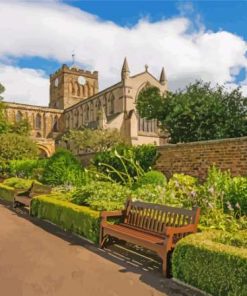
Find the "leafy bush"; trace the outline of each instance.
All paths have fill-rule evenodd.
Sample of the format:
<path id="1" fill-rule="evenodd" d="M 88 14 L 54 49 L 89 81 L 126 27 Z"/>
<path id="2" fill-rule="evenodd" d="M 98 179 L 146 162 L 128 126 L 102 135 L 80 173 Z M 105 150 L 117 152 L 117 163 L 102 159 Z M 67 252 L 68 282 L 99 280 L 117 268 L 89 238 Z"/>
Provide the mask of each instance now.
<path id="1" fill-rule="evenodd" d="M 0 184 L 0 199 L 1 199 L 12 202 L 13 200 L 15 191 L 14 188 L 11 187 L 3 184 Z"/>
<path id="2" fill-rule="evenodd" d="M 200 196 L 198 193 L 198 180 L 195 178 L 191 176 L 182 174 L 174 174 L 167 184 L 167 192 L 166 194 L 168 199 L 177 203 L 181 204 L 181 206 L 188 208 L 195 206 L 199 204 L 200 204 Z"/>
<path id="3" fill-rule="evenodd" d="M 247 188 L 247 177 L 231 177 L 230 171 L 222 171 L 214 166 L 209 169 L 207 178 L 201 189 L 200 193 L 204 202 L 201 206 L 207 208 L 213 208 L 215 207 L 220 208 L 224 208 L 225 212 L 233 211 L 239 215 L 243 215 L 247 214 L 247 200 L 246 196 Z"/>
<path id="4" fill-rule="evenodd" d="M 17 134 L 12 133 L 8 133 L 6 134 L 0 134 L 0 173 L 4 174 L 8 166 L 9 161 L 14 160 L 25 159 L 30 158 L 28 159 L 33 159 L 37 158 L 38 154 L 38 149 L 36 143 L 35 143 L 28 137 Z"/>
<path id="5" fill-rule="evenodd" d="M 29 189 L 33 182 L 36 182 L 37 184 L 41 184 L 41 183 L 35 180 L 29 179 L 21 179 L 23 178 L 11 177 L 13 178 L 5 179 L 3 182 L 4 185 L 11 187 L 15 189 L 21 189 L 25 190 Z"/>
<path id="6" fill-rule="evenodd" d="M 82 168 L 79 162 L 76 158 L 70 151 L 64 149 L 60 149 L 52 155 L 48 160 L 44 169 L 43 177 L 42 179 L 45 184 L 56 185 L 61 185 L 65 184 L 78 185 L 82 184 L 85 180 L 85 173 Z"/>
<path id="7" fill-rule="evenodd" d="M 116 183 L 102 182 L 101 181 L 90 183 L 75 190 L 72 194 L 71 201 L 76 204 L 81 205 L 89 205 L 91 208 L 99 210 L 112 210 L 119 209 L 123 208 L 125 203 L 126 199 L 130 196 L 131 192 L 128 188 Z"/>
<path id="8" fill-rule="evenodd" d="M 139 187 L 143 186 L 144 185 L 151 184 L 155 185 L 164 186 L 166 185 L 166 178 L 163 173 L 162 173 L 158 171 L 152 170 L 145 173 L 144 174 L 144 175 L 139 178 L 138 179 L 136 186 Z"/>
<path id="9" fill-rule="evenodd" d="M 132 198 L 135 199 L 147 202 L 161 204 L 168 204 L 165 194 L 166 192 L 166 188 L 162 186 L 151 184 L 147 184 L 140 187 L 139 187 L 132 192 Z"/>
<path id="10" fill-rule="evenodd" d="M 172 269 L 174 277 L 184 282 L 213 295 L 230 296 L 246 296 L 247 284 L 246 280 L 247 276 L 247 249 L 235 247 L 216 242 L 215 241 L 220 234 L 216 232 L 205 232 L 188 236 L 178 242 L 174 251 L 172 259 Z"/>
<path id="11" fill-rule="evenodd" d="M 100 172 L 110 176 L 111 179 L 118 182 L 123 183 L 122 179 L 119 175 L 121 172 L 126 175 L 126 174 L 133 179 L 137 177 L 139 170 L 137 167 L 137 162 L 143 171 L 148 171 L 155 161 L 157 157 L 157 148 L 152 145 L 129 146 L 123 145 L 119 145 L 113 149 L 108 151 L 97 153 L 94 157 L 92 161 L 93 165 L 96 166 L 97 170 Z"/>
<path id="12" fill-rule="evenodd" d="M 60 226 L 65 230 L 73 232 L 81 235 L 96 243 L 98 242 L 99 236 L 99 227 L 100 219 L 99 217 L 100 213 L 92 210 L 87 207 L 81 206 L 76 205 L 69 202 L 60 200 L 56 198 L 52 195 L 48 196 L 43 195 L 32 199 L 31 204 L 31 215 L 39 218 L 48 220 L 57 225 Z"/>
<path id="13" fill-rule="evenodd" d="M 227 200 L 230 203 L 235 210 L 237 212 L 241 215 L 247 215 L 247 177 L 234 177 L 231 183 L 226 192 L 225 200 L 227 205 Z"/>
<path id="14" fill-rule="evenodd" d="M 9 164 L 9 175 L 24 178 L 32 178 L 40 180 L 42 176 L 42 173 L 46 164 L 48 160 L 46 159 L 26 159 L 22 160 L 11 160 Z"/>

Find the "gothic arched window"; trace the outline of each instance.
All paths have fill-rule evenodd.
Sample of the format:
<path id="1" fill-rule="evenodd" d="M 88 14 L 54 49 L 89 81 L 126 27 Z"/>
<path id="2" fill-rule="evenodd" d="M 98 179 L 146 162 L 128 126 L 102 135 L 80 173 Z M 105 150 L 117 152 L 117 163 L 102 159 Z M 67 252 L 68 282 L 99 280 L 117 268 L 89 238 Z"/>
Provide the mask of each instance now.
<path id="1" fill-rule="evenodd" d="M 89 121 L 89 105 L 87 105 L 85 109 L 85 116 L 86 114 L 85 118 L 86 116 L 86 121 Z"/>
<path id="2" fill-rule="evenodd" d="M 19 110 L 16 114 L 16 122 L 20 122 L 23 118 L 23 115 Z"/>
<path id="3" fill-rule="evenodd" d="M 41 129 L 41 116 L 38 112 L 38 114 L 36 114 L 35 123 L 35 128 L 37 129 Z"/>
<path id="4" fill-rule="evenodd" d="M 111 95 L 110 100 L 110 104 L 109 108 L 110 106 L 109 110 L 110 114 L 113 114 L 115 111 L 115 99 L 113 95 Z"/>
<path id="5" fill-rule="evenodd" d="M 54 119 L 53 130 L 54 132 L 58 132 L 58 116 L 56 115 Z"/>

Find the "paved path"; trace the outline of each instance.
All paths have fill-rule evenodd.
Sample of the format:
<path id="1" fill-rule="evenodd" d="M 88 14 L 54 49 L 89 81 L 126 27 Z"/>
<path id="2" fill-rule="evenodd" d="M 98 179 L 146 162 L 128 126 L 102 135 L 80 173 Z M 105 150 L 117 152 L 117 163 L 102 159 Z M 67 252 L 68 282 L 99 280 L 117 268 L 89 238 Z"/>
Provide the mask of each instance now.
<path id="1" fill-rule="evenodd" d="M 142 262 L 130 258 L 129 256 L 114 249 L 104 251 L 100 250 L 95 246 L 75 236 L 64 232 L 55 226 L 35 218 L 31 218 L 26 214 L 13 212 L 9 206 L 1 202 L 0 205 L 0 295 L 7 296 L 38 296 L 42 295 L 51 296 L 106 296 L 150 296 L 154 295 L 173 296 L 197 296 L 201 295 L 179 285 L 170 280 L 164 280 L 159 271 L 147 271 L 141 266 Z M 150 263 L 145 269 L 152 269 Z"/>

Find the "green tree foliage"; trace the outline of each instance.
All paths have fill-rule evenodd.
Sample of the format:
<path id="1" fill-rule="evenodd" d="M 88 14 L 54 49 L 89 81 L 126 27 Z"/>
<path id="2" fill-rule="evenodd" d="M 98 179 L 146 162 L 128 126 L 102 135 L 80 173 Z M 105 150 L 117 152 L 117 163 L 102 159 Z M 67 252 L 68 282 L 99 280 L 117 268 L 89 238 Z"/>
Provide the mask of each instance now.
<path id="1" fill-rule="evenodd" d="M 69 143 L 69 146 L 74 148 L 78 150 L 84 150 L 88 151 L 93 152 L 105 151 L 111 148 L 111 147 L 124 142 L 122 138 L 121 137 L 120 132 L 116 129 L 95 129 L 95 130 L 85 128 L 87 129 L 79 130 L 71 130 L 67 133 L 69 134 L 64 135 L 63 140 Z"/>
<path id="2" fill-rule="evenodd" d="M 2 102 L 3 98 L 1 95 L 5 90 L 4 86 L 0 83 L 0 134 L 2 134 L 8 132 L 10 124 L 9 126 L 9 123 L 7 121 L 5 111 L 5 104 Z"/>
<path id="3" fill-rule="evenodd" d="M 30 135 L 31 128 L 29 123 L 27 119 L 23 119 L 10 125 L 10 132 L 12 132 L 18 134 L 27 136 Z"/>
<path id="4" fill-rule="evenodd" d="M 247 98 L 243 96 L 240 89 L 238 88 L 228 92 L 224 87 L 218 85 L 213 87 L 208 83 L 200 81 L 195 82 L 195 83 L 188 85 L 184 91 L 180 90 L 174 93 L 168 92 L 164 98 L 156 87 L 152 87 L 142 90 L 138 98 L 137 105 L 137 109 L 141 116 L 150 119 L 158 119 L 162 128 L 169 132 L 172 143 L 197 141 L 223 138 L 247 136 Z"/>
<path id="5" fill-rule="evenodd" d="M 0 83 L 0 94 L 2 94 L 5 90 L 4 86 Z M 4 99 L 2 98 L 4 97 L 0 96 L 0 100 Z"/>
<path id="6" fill-rule="evenodd" d="M 0 169 L 2 173 L 5 170 L 8 165 L 9 161 L 13 160 L 28 159 L 33 159 L 37 157 L 38 153 L 38 149 L 36 144 L 29 138 L 18 134 L 11 133 L 7 133 L 5 134 L 0 134 Z"/>
<path id="7" fill-rule="evenodd" d="M 76 158 L 70 151 L 64 149 L 60 149 L 52 155 L 47 162 L 44 170 L 43 177 L 42 181 L 46 184 L 55 185 L 80 185 L 83 181 L 83 176 L 84 172 L 79 162 Z"/>

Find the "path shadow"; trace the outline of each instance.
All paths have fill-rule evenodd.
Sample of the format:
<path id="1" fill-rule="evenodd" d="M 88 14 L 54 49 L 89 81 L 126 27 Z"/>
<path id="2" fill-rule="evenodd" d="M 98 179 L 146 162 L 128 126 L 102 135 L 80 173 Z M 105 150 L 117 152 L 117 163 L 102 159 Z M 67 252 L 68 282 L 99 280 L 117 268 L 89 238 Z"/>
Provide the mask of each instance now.
<path id="1" fill-rule="evenodd" d="M 94 253 L 122 267 L 118 272 L 125 273 L 131 272 L 138 274 L 141 281 L 161 292 L 165 293 L 169 296 L 201 296 L 205 294 L 199 292 L 177 283 L 170 279 L 164 278 L 161 273 L 161 260 L 154 254 L 152 252 L 146 251 L 130 244 L 124 244 L 120 243 L 108 246 L 107 249 L 100 249 L 96 245 L 77 235 L 63 230 L 57 226 L 47 221 L 39 219 L 38 218 L 29 216 L 28 210 L 24 209 L 13 209 L 12 204 L 1 200 L 0 203 L 2 205 L 18 217 L 29 221 L 33 224 L 54 235 L 62 239 L 71 245 L 81 246 Z"/>

